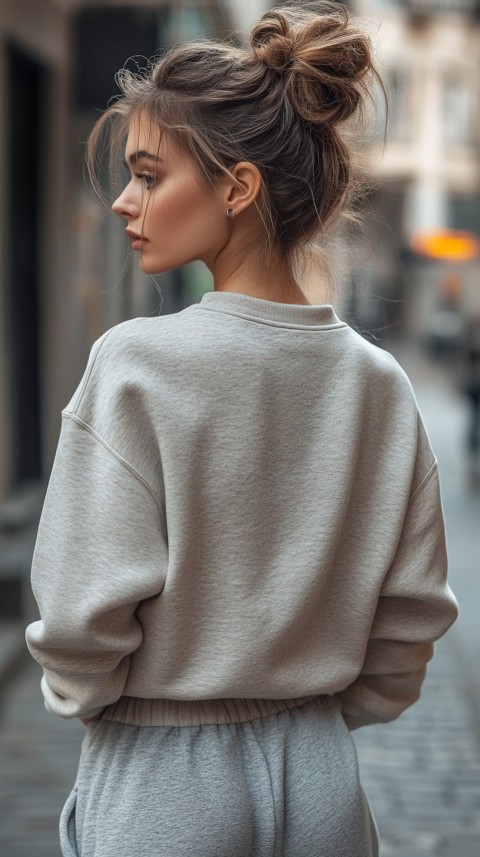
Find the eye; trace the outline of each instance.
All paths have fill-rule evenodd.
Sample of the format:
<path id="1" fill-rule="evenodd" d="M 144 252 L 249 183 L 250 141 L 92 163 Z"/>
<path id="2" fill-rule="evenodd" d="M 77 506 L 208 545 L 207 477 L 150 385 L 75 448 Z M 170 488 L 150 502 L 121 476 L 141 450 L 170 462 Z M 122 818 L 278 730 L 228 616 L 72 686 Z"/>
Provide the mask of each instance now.
<path id="1" fill-rule="evenodd" d="M 134 175 L 143 182 L 147 190 L 149 190 L 153 188 L 157 181 L 157 177 L 151 173 L 145 172 L 139 172 Z"/>

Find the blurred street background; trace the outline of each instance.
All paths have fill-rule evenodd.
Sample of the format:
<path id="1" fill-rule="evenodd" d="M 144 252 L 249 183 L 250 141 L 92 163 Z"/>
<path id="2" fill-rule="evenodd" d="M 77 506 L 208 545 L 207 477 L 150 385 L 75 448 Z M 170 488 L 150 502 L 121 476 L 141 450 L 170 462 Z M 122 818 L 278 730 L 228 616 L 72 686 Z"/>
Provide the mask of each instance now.
<path id="1" fill-rule="evenodd" d="M 84 726 L 78 721 L 65 721 L 45 712 L 39 686 L 40 670 L 25 650 L 24 629 L 37 615 L 29 584 L 29 572 L 39 515 L 58 439 L 60 415 L 82 375 L 91 344 L 105 330 L 127 318 L 179 311 L 213 287 L 208 272 L 197 263 L 151 280 L 128 262 L 124 229 L 89 189 L 83 174 L 84 141 L 93 122 L 117 91 L 113 75 L 123 66 L 136 70 L 174 43 L 199 36 L 226 37 L 242 45 L 250 25 L 272 2 L 253 0 L 0 0 L 0 299 L 0 854 L 4 857 L 59 857 L 58 815 L 73 783 Z M 438 646 L 419 702 L 395 723 L 356 731 L 362 778 L 381 831 L 381 857 L 477 857 L 480 853 L 480 297 L 480 0 L 351 0 L 352 11 L 367 19 L 390 102 L 386 140 L 383 134 L 385 111 L 380 96 L 370 135 L 363 142 L 373 187 L 363 201 L 365 231 L 340 235 L 335 263 L 338 313 L 378 346 L 392 351 L 411 378 L 439 464 L 449 545 L 451 584 L 460 603 L 460 618 Z"/>

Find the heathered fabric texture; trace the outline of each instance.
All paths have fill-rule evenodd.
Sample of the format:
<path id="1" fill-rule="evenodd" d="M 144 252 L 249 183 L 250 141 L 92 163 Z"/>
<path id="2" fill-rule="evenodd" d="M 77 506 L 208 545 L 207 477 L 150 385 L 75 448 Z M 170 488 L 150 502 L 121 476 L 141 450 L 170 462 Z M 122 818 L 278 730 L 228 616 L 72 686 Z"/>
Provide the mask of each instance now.
<path id="1" fill-rule="evenodd" d="M 434 643 L 456 619 L 457 604 L 446 582 L 446 550 L 437 468 L 408 378 L 391 355 L 369 343 L 338 318 L 332 307 L 283 304 L 233 292 L 208 292 L 199 303 L 176 314 L 132 320 L 110 329 L 93 346 L 84 378 L 63 414 L 61 435 L 40 523 L 31 578 L 41 618 L 27 627 L 27 646 L 44 669 L 42 684 L 46 707 L 64 717 L 88 717 L 107 707 L 103 717 L 139 725 L 217 723 L 251 717 L 252 704 L 261 715 L 278 709 L 278 700 L 336 694 L 349 728 L 394 718 L 417 699 Z"/>
<path id="2" fill-rule="evenodd" d="M 320 697 L 306 705 L 245 723 L 188 727 L 141 727 L 102 721 L 87 727 L 75 786 L 65 804 L 59 823 L 63 857 L 133 857 L 301 857 L 376 857 L 379 851 L 375 826 L 359 782 L 356 750 L 333 697 Z"/>

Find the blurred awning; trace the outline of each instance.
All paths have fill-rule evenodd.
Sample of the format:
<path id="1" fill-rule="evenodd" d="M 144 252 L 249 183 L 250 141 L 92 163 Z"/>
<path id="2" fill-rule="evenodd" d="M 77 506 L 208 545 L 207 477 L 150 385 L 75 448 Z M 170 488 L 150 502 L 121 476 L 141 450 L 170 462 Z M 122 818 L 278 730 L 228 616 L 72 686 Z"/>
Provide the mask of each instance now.
<path id="1" fill-rule="evenodd" d="M 411 248 L 416 255 L 423 258 L 441 261 L 466 262 L 478 258 L 480 254 L 480 238 L 472 232 L 449 229 L 437 229 L 433 230 L 416 231 L 411 237 Z"/>

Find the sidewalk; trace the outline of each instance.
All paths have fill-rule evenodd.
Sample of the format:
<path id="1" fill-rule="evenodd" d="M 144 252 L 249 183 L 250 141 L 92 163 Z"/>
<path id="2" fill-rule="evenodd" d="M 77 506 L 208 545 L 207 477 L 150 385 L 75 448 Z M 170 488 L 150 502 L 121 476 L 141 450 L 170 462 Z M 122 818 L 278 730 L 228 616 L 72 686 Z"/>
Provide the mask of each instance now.
<path id="1" fill-rule="evenodd" d="M 360 729 L 354 733 L 360 761 L 361 777 L 379 826 L 381 837 L 381 857 L 476 857 L 480 852 L 480 750 L 478 721 L 464 684 L 464 677 L 456 632 L 454 627 L 438 644 L 435 656 L 430 665 L 420 701 L 393 723 Z"/>
<path id="2" fill-rule="evenodd" d="M 464 442 L 467 418 L 464 402 L 451 385 L 448 370 L 425 359 L 421 353 L 408 346 L 396 355 L 412 381 L 429 436 L 438 458 L 449 553 L 450 582 L 459 602 L 460 614 L 456 623 L 437 645 L 434 658 L 430 664 L 420 701 L 394 723 L 360 730 L 355 733 L 364 785 L 377 818 L 382 836 L 381 857 L 477 857 L 480 853 L 480 675 L 478 671 L 480 648 L 480 624 L 477 617 L 480 594 L 480 492 L 472 481 L 472 463 L 466 454 Z"/>
<path id="3" fill-rule="evenodd" d="M 74 782 L 77 761 L 84 728 L 79 720 L 64 720 L 48 713 L 44 707 L 39 685 L 41 670 L 29 656 L 21 670 L 7 686 L 0 712 L 0 854 L 5 857 L 61 857 L 58 839 L 58 820 L 61 808 Z"/>

